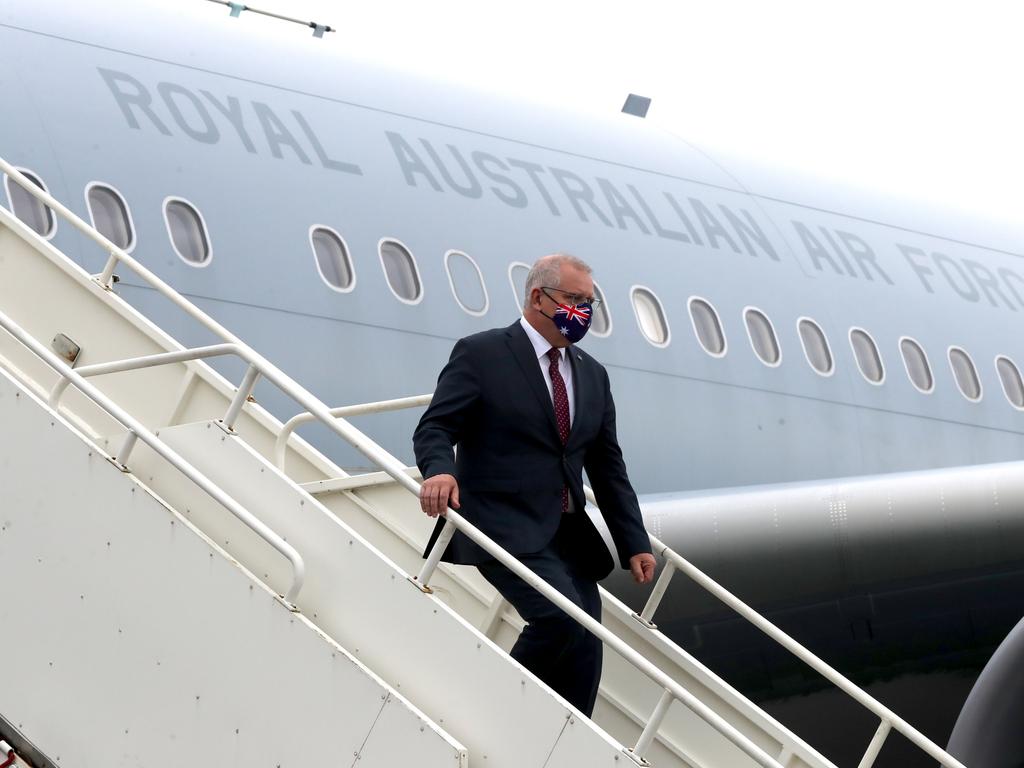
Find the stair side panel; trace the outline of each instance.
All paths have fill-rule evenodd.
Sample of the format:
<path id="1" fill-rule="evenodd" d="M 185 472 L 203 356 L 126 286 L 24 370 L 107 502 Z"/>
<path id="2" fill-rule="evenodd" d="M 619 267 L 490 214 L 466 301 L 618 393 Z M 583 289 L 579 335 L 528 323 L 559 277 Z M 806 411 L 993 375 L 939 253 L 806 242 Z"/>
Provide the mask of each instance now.
<path id="1" fill-rule="evenodd" d="M 0 714 L 56 761 L 85 768 L 146 765 L 157 768 L 188 764 L 231 766 L 351 765 L 367 739 L 414 740 L 420 765 L 457 767 L 466 763 L 466 750 L 299 614 L 295 614 L 259 582 L 129 475 L 122 473 L 56 415 L 0 371 L 0 409 L 4 446 L 0 456 L 0 594 L 0 657 L 3 661 Z M 387 703 L 388 718 L 379 718 Z"/>

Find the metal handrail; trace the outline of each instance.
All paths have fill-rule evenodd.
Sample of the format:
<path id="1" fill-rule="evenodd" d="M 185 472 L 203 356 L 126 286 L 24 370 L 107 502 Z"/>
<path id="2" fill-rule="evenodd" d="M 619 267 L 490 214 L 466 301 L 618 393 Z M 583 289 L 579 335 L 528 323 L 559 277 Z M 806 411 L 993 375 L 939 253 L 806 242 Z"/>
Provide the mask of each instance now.
<path id="1" fill-rule="evenodd" d="M 344 417 L 393 411 L 428 405 L 432 399 L 432 395 L 423 395 L 355 405 L 343 406 L 330 409 L 331 415 L 335 417 Z M 281 472 L 285 470 L 287 450 L 287 444 L 294 430 L 300 425 L 317 420 L 315 415 L 307 411 L 290 418 L 282 427 L 276 439 L 274 449 L 274 460 L 277 467 Z"/>
<path id="2" fill-rule="evenodd" d="M 291 608 L 305 580 L 305 564 L 298 552 L 282 538 L 252 514 L 138 421 L 122 409 L 75 371 L 62 359 L 40 343 L 0 310 L 0 326 L 25 346 L 84 395 L 129 430 L 129 441 L 141 440 L 246 525 L 288 560 L 292 566 L 292 583 L 283 596 Z"/>
<path id="3" fill-rule="evenodd" d="M 653 616 L 676 571 L 681 571 L 703 588 L 843 691 L 860 704 L 880 718 L 880 725 L 858 768 L 870 768 L 891 728 L 895 729 L 930 756 L 949 768 L 966 768 L 962 764 L 927 737 L 772 623 L 653 535 L 649 534 L 652 548 L 667 561 L 644 609 L 636 617 L 642 624 L 654 629 Z M 596 498 L 590 486 L 584 486 L 587 500 L 596 505 Z"/>
<path id="4" fill-rule="evenodd" d="M 665 583 L 661 590 L 662 595 L 675 570 L 681 571 L 740 615 L 882 720 L 879 732 L 873 740 L 863 758 L 859 768 L 868 768 L 872 765 L 890 728 L 895 729 L 930 756 L 949 768 L 965 768 L 962 764 L 904 720 L 868 694 L 855 684 L 697 568 L 651 534 L 652 547 L 675 567 L 664 571 Z M 640 616 L 650 621 L 654 613 L 646 610 Z"/>
<path id="5" fill-rule="evenodd" d="M 642 758 L 638 750 L 641 745 L 650 743 L 668 707 L 664 702 L 665 694 L 681 702 L 718 731 L 760 765 L 766 768 L 782 768 L 781 764 L 765 752 L 737 729 L 712 710 L 661 669 L 597 620 L 593 618 L 451 508 L 446 511 L 447 520 L 415 582 L 423 591 L 430 591 L 427 583 L 443 552 L 457 529 L 486 551 L 498 561 L 620 655 L 628 662 L 664 689 L 663 698 L 646 727 L 632 754 Z M 410 490 L 420 485 L 407 478 L 402 484 Z"/>
<path id="6" fill-rule="evenodd" d="M 260 374 L 307 410 L 293 419 L 318 420 L 380 467 L 410 493 L 419 496 L 420 485 L 406 474 L 404 465 L 367 436 L 338 416 L 327 406 L 178 293 L 166 283 L 1 158 L 0 167 L 29 193 L 56 211 L 111 255 L 97 282 L 109 291 L 115 265 L 124 263 L 169 300 L 209 330 L 236 347 L 232 352 L 251 364 L 224 420 L 230 429 Z M 562 595 L 452 509 L 447 510 L 447 522 L 415 581 L 421 589 L 428 591 L 427 582 L 451 536 L 458 529 L 608 645 L 726 736 L 730 741 L 763 766 L 781 768 L 780 764 L 625 642 Z M 687 574 L 880 717 L 883 721 L 859 768 L 870 768 L 891 726 L 948 768 L 966 768 L 926 737 L 860 689 L 652 536 L 651 543 Z M 48 350 L 26 335 L 32 343 L 27 344 L 62 375 L 71 378 L 78 389 L 99 404 L 105 397 Z M 637 746 L 648 744 L 668 706 L 660 701 Z M 163 446 L 158 439 L 131 419 L 141 430 L 128 428 L 150 445 L 146 437 Z M 125 425 L 130 417 L 111 402 L 109 412 Z M 194 472 L 227 500 L 232 500 L 192 467 Z M 187 462 L 164 445 L 165 451 L 187 467 Z M 655 592 L 663 595 L 667 584 L 655 587 Z M 592 489 L 586 488 L 589 500 L 594 501 Z"/>
<path id="7" fill-rule="evenodd" d="M 235 344 L 220 344 L 196 348 L 101 363 L 78 367 L 74 369 L 81 377 L 90 377 L 112 373 L 143 369 L 168 364 L 185 362 L 225 355 L 238 354 L 239 346 Z M 51 407 L 57 408 L 63 394 L 70 382 L 67 378 L 62 377 L 54 386 L 47 401 Z"/>

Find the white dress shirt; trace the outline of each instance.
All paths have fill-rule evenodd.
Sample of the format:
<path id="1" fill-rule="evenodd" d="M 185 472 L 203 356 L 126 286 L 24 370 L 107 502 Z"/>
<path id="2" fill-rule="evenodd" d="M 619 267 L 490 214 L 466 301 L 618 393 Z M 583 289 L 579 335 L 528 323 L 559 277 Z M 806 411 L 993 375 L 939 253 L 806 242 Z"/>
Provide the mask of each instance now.
<path id="1" fill-rule="evenodd" d="M 520 322 L 532 344 L 549 394 L 553 402 L 553 388 L 550 373 L 550 361 L 548 357 L 548 351 L 554 346 L 544 338 L 525 318 L 521 317 Z M 567 354 L 567 348 L 558 348 L 560 353 L 559 370 L 566 387 L 569 410 L 570 426 L 573 422 L 575 409 L 575 395 L 573 385 L 573 377 L 572 366 Z"/>

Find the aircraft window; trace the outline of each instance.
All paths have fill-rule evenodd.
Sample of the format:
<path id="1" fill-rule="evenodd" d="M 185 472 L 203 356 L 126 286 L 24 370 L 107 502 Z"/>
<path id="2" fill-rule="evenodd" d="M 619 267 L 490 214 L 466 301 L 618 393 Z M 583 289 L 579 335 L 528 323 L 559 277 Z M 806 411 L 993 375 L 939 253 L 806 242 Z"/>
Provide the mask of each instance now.
<path id="1" fill-rule="evenodd" d="M 56 221 L 51 209 L 25 190 L 22 186 L 5 175 L 5 182 L 12 212 L 20 220 L 36 233 L 47 239 L 54 235 L 56 228 Z M 46 187 L 39 178 L 30 172 L 23 169 L 19 169 L 21 173 L 40 189 L 48 191 Z"/>
<path id="2" fill-rule="evenodd" d="M 318 271 L 325 282 L 332 288 L 341 292 L 351 291 L 354 286 L 354 272 L 349 252 L 342 238 L 334 231 L 325 227 L 315 227 L 310 230 L 310 239 Z"/>
<path id="3" fill-rule="evenodd" d="M 906 337 L 900 340 L 900 350 L 909 377 L 913 385 L 922 392 L 929 393 L 934 389 L 934 381 L 926 354 L 922 347 L 914 340 Z"/>
<path id="4" fill-rule="evenodd" d="M 951 347 L 948 354 L 951 367 L 958 386 L 963 395 L 969 400 L 976 401 L 981 400 L 981 385 L 973 362 L 968 354 L 962 349 L 955 347 Z"/>
<path id="5" fill-rule="evenodd" d="M 878 349 L 873 339 L 866 331 L 854 327 L 850 332 L 850 340 L 858 366 L 863 376 L 871 383 L 881 384 L 884 378 L 884 369 Z"/>
<path id="6" fill-rule="evenodd" d="M 1000 355 L 996 360 L 996 366 L 1006 397 L 1015 408 L 1024 409 L 1024 382 L 1016 365 L 1008 358 Z"/>
<path id="7" fill-rule="evenodd" d="M 599 286 L 595 282 L 594 289 L 594 297 L 600 301 L 593 313 L 591 332 L 594 336 L 603 337 L 610 335 L 611 331 L 611 319 L 606 300 L 604 295 Z"/>
<path id="8" fill-rule="evenodd" d="M 205 224 L 197 209 L 185 200 L 174 198 L 167 198 L 164 206 L 165 218 L 172 245 L 177 254 L 187 263 L 192 266 L 206 266 L 211 258 L 211 247 Z"/>
<path id="9" fill-rule="evenodd" d="M 670 338 L 670 331 L 660 302 L 652 292 L 642 287 L 634 287 L 631 294 L 633 306 L 640 329 L 647 340 L 656 346 L 667 346 Z"/>
<path id="10" fill-rule="evenodd" d="M 474 316 L 481 316 L 486 313 L 489 305 L 489 300 L 482 274 L 476 262 L 463 252 L 451 250 L 446 253 L 445 264 L 453 294 L 456 300 L 465 311 Z"/>
<path id="11" fill-rule="evenodd" d="M 406 303 L 417 303 L 422 299 L 423 291 L 416 263 L 410 251 L 402 244 L 395 240 L 387 239 L 379 241 L 379 253 L 389 286 L 398 299 Z"/>
<path id="12" fill-rule="evenodd" d="M 769 319 L 760 311 L 754 308 L 748 308 L 744 314 L 745 321 L 751 343 L 756 354 L 763 363 L 770 366 L 776 366 L 780 363 L 781 355 L 777 338 L 773 327 Z"/>
<path id="13" fill-rule="evenodd" d="M 528 265 L 519 262 L 515 262 L 510 265 L 508 272 L 510 281 L 512 287 L 514 300 L 521 311 L 525 303 L 525 288 L 526 282 L 530 269 Z"/>
<path id="14" fill-rule="evenodd" d="M 718 315 L 714 308 L 705 300 L 697 298 L 691 298 L 689 304 L 690 314 L 696 334 L 701 345 L 705 351 L 714 356 L 724 356 L 726 349 L 726 343 Z"/>
<path id="15" fill-rule="evenodd" d="M 109 240 L 123 250 L 129 250 L 134 246 L 135 234 L 130 214 L 126 203 L 121 195 L 110 186 L 94 183 L 87 188 L 86 199 L 89 212 L 94 227 Z"/>
<path id="16" fill-rule="evenodd" d="M 815 371 L 822 375 L 828 376 L 834 372 L 834 364 L 826 336 L 816 322 L 808 318 L 803 318 L 798 321 L 798 330 L 805 355 L 809 363 Z"/>

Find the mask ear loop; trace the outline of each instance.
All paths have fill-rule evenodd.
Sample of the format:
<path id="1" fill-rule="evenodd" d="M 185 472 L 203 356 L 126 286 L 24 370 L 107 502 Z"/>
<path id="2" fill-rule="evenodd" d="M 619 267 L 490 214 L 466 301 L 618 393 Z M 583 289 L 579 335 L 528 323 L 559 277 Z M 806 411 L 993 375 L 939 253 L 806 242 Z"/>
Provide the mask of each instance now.
<path id="1" fill-rule="evenodd" d="M 558 307 L 567 312 L 579 305 L 574 305 L 564 304 L 556 300 L 548 294 L 546 288 L 540 288 L 541 292 L 548 298 L 555 303 Z M 554 321 L 554 317 L 546 314 L 543 310 L 536 310 L 549 319 Z"/>

